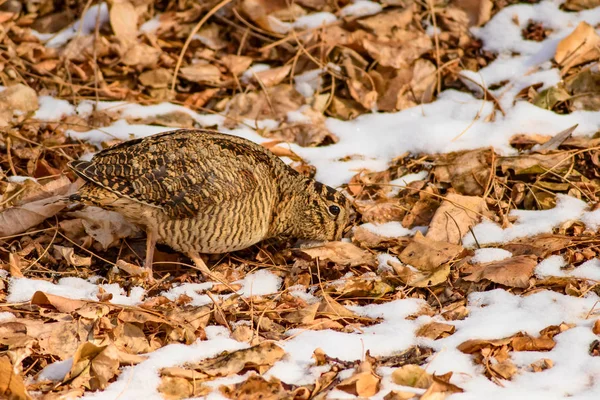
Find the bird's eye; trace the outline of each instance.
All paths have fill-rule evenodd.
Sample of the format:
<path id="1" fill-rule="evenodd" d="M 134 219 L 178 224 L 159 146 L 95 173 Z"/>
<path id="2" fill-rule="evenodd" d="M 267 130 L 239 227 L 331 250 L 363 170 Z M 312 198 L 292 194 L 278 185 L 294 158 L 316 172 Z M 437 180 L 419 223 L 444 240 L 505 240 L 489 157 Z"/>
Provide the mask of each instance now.
<path id="1" fill-rule="evenodd" d="M 340 212 L 341 211 L 339 207 L 336 205 L 332 205 L 330 206 L 329 207 L 329 213 L 334 216 L 337 216 Z"/>

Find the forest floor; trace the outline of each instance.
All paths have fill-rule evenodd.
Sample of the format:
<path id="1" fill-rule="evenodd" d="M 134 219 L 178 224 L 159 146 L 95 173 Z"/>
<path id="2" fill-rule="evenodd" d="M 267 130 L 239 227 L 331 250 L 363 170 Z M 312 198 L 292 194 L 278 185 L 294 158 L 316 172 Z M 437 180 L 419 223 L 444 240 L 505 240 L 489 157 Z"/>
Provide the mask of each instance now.
<path id="1" fill-rule="evenodd" d="M 122 0 L 102 1 L 0 0 L 0 351 L 0 398 L 21 399 L 354 399 L 600 399 L 600 137 L 600 1 L 428 0 L 220 0 Z M 65 165 L 118 142 L 178 128 L 209 128 L 248 138 L 270 149 L 298 171 L 346 192 L 357 212 L 353 227 L 344 240 L 306 248 L 293 242 L 268 241 L 239 252 L 209 257 L 207 264 L 229 282 L 207 282 L 186 257 L 161 246 L 154 255 L 155 283 L 143 278 L 145 235 L 116 213 L 59 201 L 76 190 L 76 178 Z"/>

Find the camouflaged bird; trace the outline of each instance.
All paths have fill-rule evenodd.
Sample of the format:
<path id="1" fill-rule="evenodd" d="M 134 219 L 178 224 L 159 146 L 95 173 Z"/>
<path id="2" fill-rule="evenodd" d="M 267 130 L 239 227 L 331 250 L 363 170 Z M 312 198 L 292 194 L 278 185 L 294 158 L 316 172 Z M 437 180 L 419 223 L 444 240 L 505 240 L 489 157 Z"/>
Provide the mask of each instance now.
<path id="1" fill-rule="evenodd" d="M 143 228 L 147 234 L 147 248 L 145 266 L 152 278 L 151 268 L 155 243 L 162 243 L 189 256 L 205 274 L 210 273 L 198 255 L 224 253 L 243 249 L 265 239 L 277 237 L 289 237 L 311 240 L 339 240 L 349 219 L 349 203 L 341 193 L 312 179 L 302 176 L 265 148 L 246 139 L 209 130 L 177 130 L 144 138 L 127 141 L 99 152 L 89 161 L 73 161 L 68 166 L 86 182 L 71 199 L 118 212 L 131 222 Z"/>

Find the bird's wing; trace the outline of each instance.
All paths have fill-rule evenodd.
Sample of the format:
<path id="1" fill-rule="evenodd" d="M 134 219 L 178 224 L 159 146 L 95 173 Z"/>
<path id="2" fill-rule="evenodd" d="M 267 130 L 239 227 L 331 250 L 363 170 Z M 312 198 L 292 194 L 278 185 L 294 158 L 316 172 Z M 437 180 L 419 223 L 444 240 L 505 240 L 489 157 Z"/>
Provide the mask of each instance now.
<path id="1" fill-rule="evenodd" d="M 81 177 L 119 195 L 144 204 L 161 208 L 173 218 L 193 217 L 204 208 L 247 195 L 258 188 L 259 180 L 255 172 L 261 157 L 270 157 L 242 140 L 232 140 L 227 136 L 218 134 L 205 136 L 201 133 L 190 131 L 175 131 L 146 138 L 128 141 L 99 152 L 91 161 L 74 161 L 69 166 Z"/>

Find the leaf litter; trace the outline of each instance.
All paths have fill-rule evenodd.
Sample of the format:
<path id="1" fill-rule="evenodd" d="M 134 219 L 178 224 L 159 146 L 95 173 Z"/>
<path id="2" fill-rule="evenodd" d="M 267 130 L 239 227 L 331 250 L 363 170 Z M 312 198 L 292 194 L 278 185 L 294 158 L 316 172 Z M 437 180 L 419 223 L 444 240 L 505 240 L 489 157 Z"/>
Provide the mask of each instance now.
<path id="1" fill-rule="evenodd" d="M 93 1 L 47 2 L 7 0 L 0 5 L 0 149 L 0 391 L 0 395 L 19 399 L 83 397 L 95 391 L 98 398 L 155 396 L 174 399 L 213 395 L 219 398 L 330 398 L 441 399 L 463 392 L 500 398 L 542 393 L 544 385 L 573 398 L 598 395 L 598 386 L 579 385 L 597 371 L 600 263 L 598 258 L 599 128 L 597 19 L 592 14 L 596 1 L 539 2 L 529 5 L 485 1 L 423 2 L 404 1 L 338 2 L 253 0 L 214 2 Z M 357 214 L 343 242 L 304 245 L 274 240 L 236 253 L 208 258 L 207 263 L 230 283 L 202 282 L 189 259 L 159 246 L 154 261 L 158 282 L 146 285 L 141 268 L 145 253 L 143 234 L 116 214 L 63 201 L 79 184 L 66 167 L 67 162 L 134 136 L 146 135 L 178 127 L 212 127 L 251 138 L 288 160 L 297 171 L 343 189 L 351 196 Z M 553 54 L 527 71 L 505 67 L 534 54 L 548 40 L 558 43 Z M 528 378 L 546 372 L 568 377 L 561 384 L 549 376 L 541 386 Z M 564 365 L 570 357 L 579 361 L 577 366 Z"/>

